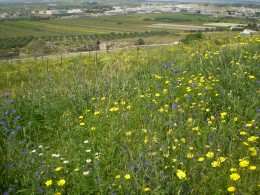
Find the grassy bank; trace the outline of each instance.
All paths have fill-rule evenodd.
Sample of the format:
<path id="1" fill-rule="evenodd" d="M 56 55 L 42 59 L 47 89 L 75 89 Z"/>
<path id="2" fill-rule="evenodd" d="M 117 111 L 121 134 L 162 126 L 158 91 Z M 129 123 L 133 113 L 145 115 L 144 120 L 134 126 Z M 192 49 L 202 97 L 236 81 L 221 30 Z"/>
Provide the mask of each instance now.
<path id="1" fill-rule="evenodd" d="M 0 64 L 1 84 L 4 88 L 3 92 L 9 90 L 12 95 L 4 94 L 1 98 L 0 118 L 2 167 L 1 180 L 1 192 L 29 194 L 127 194 L 226 194 L 230 193 L 247 194 L 257 194 L 260 188 L 259 178 L 259 98 L 259 37 L 242 37 L 238 36 L 229 40 L 229 44 L 220 45 L 208 40 L 179 46 L 116 52 L 90 56 L 84 56 L 46 62 L 36 61 L 17 64 Z"/>

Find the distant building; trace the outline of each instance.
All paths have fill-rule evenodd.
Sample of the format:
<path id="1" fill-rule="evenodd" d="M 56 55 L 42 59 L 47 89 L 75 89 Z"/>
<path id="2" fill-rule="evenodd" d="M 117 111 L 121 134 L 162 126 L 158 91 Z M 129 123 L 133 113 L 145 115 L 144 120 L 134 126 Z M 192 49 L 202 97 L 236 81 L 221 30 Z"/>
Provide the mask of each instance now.
<path id="1" fill-rule="evenodd" d="M 66 11 L 68 12 L 66 13 L 71 14 L 79 14 L 83 12 L 81 9 L 71 9 Z"/>
<path id="2" fill-rule="evenodd" d="M 46 10 L 46 15 L 56 15 L 60 14 L 60 11 L 58 10 Z"/>
<path id="3" fill-rule="evenodd" d="M 242 12 L 237 11 L 236 13 L 235 11 L 235 16 L 244 16 L 244 13 Z"/>
<path id="4" fill-rule="evenodd" d="M 137 9 L 139 8 L 126 8 L 125 11 L 127 14 L 134 14 L 138 12 L 138 10 L 142 9 L 141 8 Z"/>
<path id="5" fill-rule="evenodd" d="M 173 10 L 177 11 L 178 12 L 192 12 L 193 10 L 193 8 L 189 5 L 184 5 L 181 4 L 173 6 Z"/>
<path id="6" fill-rule="evenodd" d="M 121 15 L 125 13 L 124 10 L 120 9 L 121 10 L 114 10 L 106 11 L 105 10 L 104 15 L 109 15 L 107 16 L 112 15 Z"/>
<path id="7" fill-rule="evenodd" d="M 113 10 L 121 10 L 121 7 L 119 6 L 113 6 Z"/>
<path id="8" fill-rule="evenodd" d="M 45 10 L 40 10 L 38 13 L 43 15 L 43 14 L 46 14 L 46 11 Z M 37 12 L 36 12 L 37 13 Z"/>
<path id="9" fill-rule="evenodd" d="M 68 10 L 59 10 L 59 12 L 61 15 L 64 14 L 68 14 Z"/>
<path id="10" fill-rule="evenodd" d="M 201 12 L 201 14 L 210 15 L 221 15 L 223 12 L 221 10 L 217 9 L 202 9 Z"/>
<path id="11" fill-rule="evenodd" d="M 22 15 L 22 12 L 20 11 L 18 11 L 14 13 L 14 16 L 18 17 Z"/>
<path id="12" fill-rule="evenodd" d="M 3 18 L 7 18 L 11 16 L 11 15 L 7 13 L 2 13 L 4 14 L 0 14 L 0 17 Z"/>
<path id="13" fill-rule="evenodd" d="M 165 13 L 170 12 L 172 12 L 174 10 L 170 7 L 162 7 L 161 6 L 160 11 Z"/>

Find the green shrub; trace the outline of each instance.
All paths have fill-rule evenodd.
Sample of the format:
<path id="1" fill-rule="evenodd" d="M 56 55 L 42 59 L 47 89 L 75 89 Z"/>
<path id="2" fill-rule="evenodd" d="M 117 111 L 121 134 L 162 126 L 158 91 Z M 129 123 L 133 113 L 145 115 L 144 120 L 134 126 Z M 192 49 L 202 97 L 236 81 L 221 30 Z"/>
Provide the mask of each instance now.
<path id="1" fill-rule="evenodd" d="M 187 36 L 180 41 L 185 44 L 190 44 L 192 41 L 197 40 L 202 40 L 206 37 L 200 32 L 196 32 L 198 33 L 194 33 L 186 35 Z"/>

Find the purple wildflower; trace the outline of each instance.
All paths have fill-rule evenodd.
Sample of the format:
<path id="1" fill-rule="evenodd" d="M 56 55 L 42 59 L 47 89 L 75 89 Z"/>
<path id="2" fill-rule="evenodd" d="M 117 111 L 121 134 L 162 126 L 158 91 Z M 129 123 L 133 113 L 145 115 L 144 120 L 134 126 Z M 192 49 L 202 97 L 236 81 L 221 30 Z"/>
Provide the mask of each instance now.
<path id="1" fill-rule="evenodd" d="M 156 82 L 156 87 L 159 88 L 161 88 L 161 85 L 157 83 Z"/>
<path id="2" fill-rule="evenodd" d="M 173 73 L 178 73 L 179 72 L 179 68 L 175 68 L 173 71 Z"/>
<path id="3" fill-rule="evenodd" d="M 14 163 L 9 163 L 8 162 L 7 167 L 10 168 L 14 167 Z"/>
<path id="4" fill-rule="evenodd" d="M 14 122 L 16 122 L 22 118 L 20 116 L 16 116 L 14 119 Z"/>
<path id="5" fill-rule="evenodd" d="M 191 85 L 192 87 L 196 87 L 197 85 L 197 83 L 192 83 Z"/>
<path id="6" fill-rule="evenodd" d="M 150 103 L 149 103 L 148 107 L 150 108 L 154 108 L 154 104 Z"/>
<path id="7" fill-rule="evenodd" d="M 18 131 L 22 129 L 22 127 L 21 126 L 17 126 L 16 129 L 16 131 Z"/>
<path id="8" fill-rule="evenodd" d="M 44 192 L 44 191 L 39 185 L 37 188 L 39 194 L 43 194 Z"/>
<path id="9" fill-rule="evenodd" d="M 12 100 L 9 100 L 8 99 L 7 104 L 11 104 L 15 101 Z"/>
<path id="10" fill-rule="evenodd" d="M 146 161 L 145 164 L 146 168 L 148 166 L 150 166 L 150 165 L 148 161 Z"/>
<path id="11" fill-rule="evenodd" d="M 172 104 L 172 108 L 174 108 L 174 109 L 178 107 L 180 105 L 176 104 Z"/>
<path id="12" fill-rule="evenodd" d="M 18 113 L 17 112 L 14 108 L 11 112 L 14 114 Z"/>
<path id="13" fill-rule="evenodd" d="M 3 96 L 3 98 L 8 98 L 9 96 L 9 94 L 8 93 L 4 93 Z"/>
<path id="14" fill-rule="evenodd" d="M 35 173 L 36 178 L 39 178 L 41 174 L 38 172 Z"/>
<path id="15" fill-rule="evenodd" d="M 165 63 L 163 63 L 162 66 L 163 69 L 166 69 L 167 67 Z"/>
<path id="16" fill-rule="evenodd" d="M 41 170 L 44 170 L 46 166 L 43 162 L 41 165 Z"/>

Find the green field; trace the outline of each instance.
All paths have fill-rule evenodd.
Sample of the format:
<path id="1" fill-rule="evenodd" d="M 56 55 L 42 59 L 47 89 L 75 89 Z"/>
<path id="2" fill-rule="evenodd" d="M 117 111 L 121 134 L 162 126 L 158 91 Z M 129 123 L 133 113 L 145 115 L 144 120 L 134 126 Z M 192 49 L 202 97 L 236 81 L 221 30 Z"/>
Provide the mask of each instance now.
<path id="1" fill-rule="evenodd" d="M 136 15 L 122 16 L 98 17 L 85 18 L 65 19 L 56 19 L 45 21 L 31 21 L 27 20 L 19 21 L 8 21 L 0 23 L 1 27 L 1 36 L 11 36 L 22 35 L 26 34 L 29 35 L 33 35 L 37 36 L 42 35 L 50 35 L 83 34 L 88 34 L 110 32 L 123 32 L 142 31 L 149 30 L 143 26 L 146 25 L 155 23 L 152 21 L 143 21 L 144 18 L 150 17 L 155 18 L 156 14 L 141 16 Z M 170 15 L 164 15 L 165 17 Z M 162 15 L 156 15 L 161 16 Z"/>

